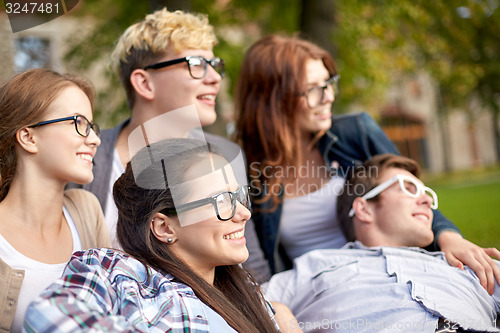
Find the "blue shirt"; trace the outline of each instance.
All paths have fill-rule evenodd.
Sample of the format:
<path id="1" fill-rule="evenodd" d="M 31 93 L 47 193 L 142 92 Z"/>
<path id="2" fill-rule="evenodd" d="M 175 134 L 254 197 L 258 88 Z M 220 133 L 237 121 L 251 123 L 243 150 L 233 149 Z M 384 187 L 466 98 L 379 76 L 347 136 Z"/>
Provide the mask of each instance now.
<path id="1" fill-rule="evenodd" d="M 208 312 L 206 306 L 187 285 L 174 281 L 172 276 L 146 267 L 137 260 L 125 254 L 108 249 L 92 249 L 87 251 L 74 253 L 61 278 L 44 291 L 36 301 L 29 306 L 25 320 L 24 332 L 79 332 L 89 330 L 99 332 L 190 332 L 194 333 L 207 332 L 235 332 L 220 315 L 213 311 Z"/>
<path id="2" fill-rule="evenodd" d="M 500 332 L 495 326 L 497 315 L 500 311 L 500 286 L 496 284 L 494 295 L 488 294 L 473 271 L 467 267 L 463 270 L 449 266 L 442 252 L 430 252 L 417 248 L 400 248 L 388 247 L 366 248 L 360 243 L 349 243 L 341 249 L 333 250 L 314 250 L 294 260 L 294 269 L 275 275 L 264 288 L 266 298 L 272 301 L 281 302 L 290 307 L 297 320 L 294 326 L 301 327 L 305 332 L 317 330 L 324 332 L 429 332 L 435 332 L 438 319 L 443 317 L 451 328 L 459 326 L 465 329 L 475 329 L 481 331 Z"/>

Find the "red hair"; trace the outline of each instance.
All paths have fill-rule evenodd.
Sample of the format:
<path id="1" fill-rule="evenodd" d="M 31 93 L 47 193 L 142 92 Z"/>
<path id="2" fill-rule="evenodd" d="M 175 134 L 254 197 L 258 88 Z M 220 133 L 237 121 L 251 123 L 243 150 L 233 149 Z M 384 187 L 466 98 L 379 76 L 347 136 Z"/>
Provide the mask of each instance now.
<path id="1" fill-rule="evenodd" d="M 331 75 L 337 74 L 334 61 L 327 51 L 308 41 L 295 37 L 290 37 L 271 35 L 261 39 L 251 46 L 244 57 L 236 89 L 237 129 L 237 141 L 243 147 L 250 165 L 255 162 L 259 162 L 259 168 L 250 167 L 249 174 L 253 184 L 261 186 L 264 180 L 271 186 L 283 183 L 284 175 L 274 172 L 275 176 L 269 179 L 261 178 L 263 168 L 298 166 L 302 160 L 300 145 L 301 139 L 301 132 L 297 121 L 300 114 L 302 94 L 305 90 L 306 72 L 306 61 L 310 59 L 320 59 Z M 280 201 L 275 192 L 272 196 L 275 205 Z"/>

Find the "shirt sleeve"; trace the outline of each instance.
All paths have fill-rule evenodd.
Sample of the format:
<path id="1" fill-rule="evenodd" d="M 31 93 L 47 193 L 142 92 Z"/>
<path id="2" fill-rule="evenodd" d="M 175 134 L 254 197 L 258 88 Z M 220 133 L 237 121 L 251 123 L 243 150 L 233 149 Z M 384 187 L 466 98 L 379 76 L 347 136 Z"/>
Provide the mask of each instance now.
<path id="1" fill-rule="evenodd" d="M 54 283 L 39 296 L 29 307 L 26 314 L 23 332 L 79 332 L 83 330 L 91 332 L 100 332 L 104 331 L 117 332 L 138 332 L 122 315 L 113 314 L 113 305 L 117 299 L 116 293 L 113 289 L 100 265 L 93 265 L 90 261 L 84 262 L 82 257 L 73 256 L 61 278 Z"/>
<path id="2" fill-rule="evenodd" d="M 292 308 L 292 303 L 294 299 L 296 288 L 295 282 L 296 280 L 296 270 L 292 269 L 284 272 L 279 273 L 273 276 L 270 281 L 263 284 L 261 288 L 266 299 L 270 301 L 282 303 L 286 305 L 290 308 Z"/>

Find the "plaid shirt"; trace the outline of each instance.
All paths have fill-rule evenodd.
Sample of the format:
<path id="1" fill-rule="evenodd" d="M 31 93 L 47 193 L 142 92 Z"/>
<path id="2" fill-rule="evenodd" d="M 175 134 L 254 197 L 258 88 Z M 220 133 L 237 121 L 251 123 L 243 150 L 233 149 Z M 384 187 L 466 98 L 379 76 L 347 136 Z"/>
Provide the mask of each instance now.
<path id="1" fill-rule="evenodd" d="M 204 305 L 196 296 L 191 288 L 181 283 L 174 282 L 171 275 L 161 273 L 151 268 L 146 269 L 139 261 L 125 254 L 108 249 L 93 249 L 74 253 L 61 278 L 44 291 L 28 309 L 24 325 L 24 332 L 79 332 L 83 330 L 90 332 L 209 332 L 209 324 L 204 309 Z M 149 271 L 150 278 L 146 279 Z"/>

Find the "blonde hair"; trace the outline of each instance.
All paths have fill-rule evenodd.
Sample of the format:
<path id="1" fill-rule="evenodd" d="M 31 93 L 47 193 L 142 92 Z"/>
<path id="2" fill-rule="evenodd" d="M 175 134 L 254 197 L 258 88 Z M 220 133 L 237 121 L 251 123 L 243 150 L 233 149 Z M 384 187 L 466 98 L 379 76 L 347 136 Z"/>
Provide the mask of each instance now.
<path id="1" fill-rule="evenodd" d="M 167 50 L 172 50 L 179 53 L 187 49 L 197 49 L 210 50 L 218 43 L 213 28 L 209 23 L 206 15 L 186 13 L 179 10 L 171 12 L 164 8 L 148 15 L 141 21 L 129 27 L 120 38 L 112 54 L 112 62 L 113 68 L 119 76 L 126 91 L 128 106 L 132 107 L 134 103 L 134 90 L 130 82 L 130 75 L 134 70 L 158 61 L 166 54 Z"/>

